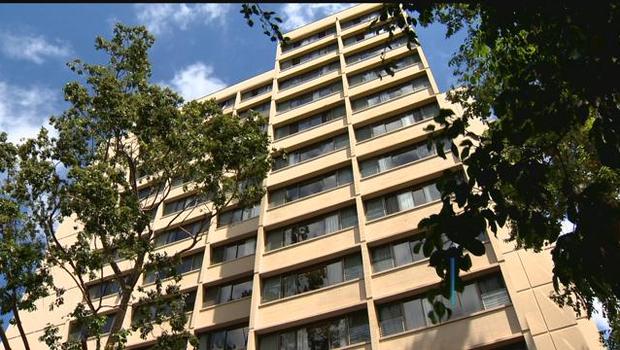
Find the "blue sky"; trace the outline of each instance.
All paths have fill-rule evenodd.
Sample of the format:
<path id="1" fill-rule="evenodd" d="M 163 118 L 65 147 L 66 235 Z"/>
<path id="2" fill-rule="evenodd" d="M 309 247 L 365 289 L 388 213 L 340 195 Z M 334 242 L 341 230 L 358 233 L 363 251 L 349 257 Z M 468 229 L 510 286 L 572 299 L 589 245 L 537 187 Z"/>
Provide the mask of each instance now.
<path id="1" fill-rule="evenodd" d="M 62 86 L 76 77 L 64 64 L 77 57 L 88 62 L 102 62 L 104 56 L 94 50 L 94 40 L 98 34 L 110 39 L 114 23 L 119 22 L 134 25 L 146 25 L 156 36 L 157 40 L 150 53 L 153 66 L 153 82 L 169 85 L 187 98 L 199 97 L 273 68 L 275 47 L 258 27 L 249 28 L 239 11 L 241 4 L 1 4 L 0 9 L 0 130 L 7 132 L 11 141 L 33 135 L 40 126 L 45 125 L 49 115 L 61 113 L 67 107 L 62 98 Z M 441 90 L 447 89 L 454 80 L 447 65 L 450 54 L 458 47 L 461 36 L 445 41 L 443 27 L 434 26 L 419 30 L 420 39 Z M 275 10 L 284 20 L 285 29 L 292 29 L 350 6 L 352 4 L 267 4 L 263 8 Z"/>

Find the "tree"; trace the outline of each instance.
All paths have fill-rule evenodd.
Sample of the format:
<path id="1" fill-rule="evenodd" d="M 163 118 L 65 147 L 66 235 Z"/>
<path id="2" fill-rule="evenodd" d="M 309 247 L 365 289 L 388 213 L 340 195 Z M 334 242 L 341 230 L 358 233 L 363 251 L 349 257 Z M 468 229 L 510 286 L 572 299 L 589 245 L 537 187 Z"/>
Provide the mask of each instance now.
<path id="1" fill-rule="evenodd" d="M 452 140 L 451 149 L 467 168 L 467 181 L 458 182 L 446 178 L 441 187 L 443 206 L 439 213 L 431 216 L 420 224 L 427 232 L 425 244 L 421 248 L 443 281 L 437 293 L 447 296 L 451 257 L 456 259 L 457 272 L 469 270 L 472 261 L 464 249 L 475 255 L 484 254 L 484 246 L 476 237 L 486 226 L 496 233 L 499 227 L 507 227 L 511 238 L 518 246 L 537 251 L 552 243 L 553 275 L 556 302 L 572 306 L 578 314 L 584 311 L 590 316 L 596 299 L 601 301 L 605 314 L 616 328 L 619 323 L 620 274 L 616 272 L 620 263 L 620 129 L 618 83 L 620 77 L 619 16 L 620 7 L 617 0 L 596 6 L 583 2 L 537 2 L 498 4 L 489 1 L 457 4 L 443 4 L 432 1 L 384 4 L 381 16 L 371 24 L 375 29 L 403 30 L 413 45 L 418 44 L 413 27 L 439 23 L 446 25 L 448 37 L 463 29 L 467 37 L 450 61 L 461 87 L 449 93 L 449 100 L 464 106 L 464 115 L 457 119 L 450 110 L 442 110 L 435 120 L 441 127 L 432 131 L 433 139 L 464 137 L 461 153 Z M 481 137 L 468 133 L 468 127 L 473 120 L 482 121 L 488 129 Z M 459 246 L 446 249 L 442 248 L 441 233 Z M 566 219 L 575 227 L 572 232 L 561 234 L 561 223 Z M 450 312 L 436 303 L 438 316 Z M 457 277 L 457 291 L 463 287 Z"/>
<path id="2" fill-rule="evenodd" d="M 9 170 L 13 168 L 13 161 L 17 153 L 17 148 L 10 144 L 6 144 L 6 134 L 2 133 L 0 137 L 0 170 L 3 174 L 3 185 L 0 189 L 0 315 L 12 316 L 12 323 L 17 327 L 24 349 L 30 349 L 30 344 L 27 339 L 25 330 L 22 325 L 20 315 L 21 311 L 36 311 L 35 301 L 48 295 L 51 282 L 51 277 L 48 270 L 43 265 L 45 244 L 36 229 L 36 225 L 27 214 L 22 211 L 21 203 L 10 196 L 9 192 L 11 187 L 13 174 Z M 5 350 L 11 350 L 3 325 L 0 325 L 0 340 Z"/>
<path id="3" fill-rule="evenodd" d="M 112 39 L 96 38 L 96 48 L 108 55 L 106 64 L 91 64 L 76 60 L 67 64 L 80 80 L 68 83 L 64 89 L 65 100 L 71 105 L 62 115 L 50 118 L 50 122 L 58 134 L 53 138 L 44 130 L 34 139 L 17 146 L 0 139 L 0 149 L 17 149 L 9 157 L 10 186 L 6 187 L 6 196 L 22 207 L 20 211 L 13 205 L 4 224 L 26 212 L 40 237 L 44 237 L 46 251 L 45 268 L 67 271 L 81 294 L 82 300 L 68 316 L 76 326 L 75 338 L 61 345 L 57 328 L 49 326 L 41 339 L 52 349 L 87 349 L 87 337 L 94 337 L 95 347 L 109 349 L 122 348 L 129 334 L 138 330 L 144 338 L 159 324 L 167 324 L 157 346 L 161 348 L 173 348 L 180 343 L 195 342 L 194 336 L 184 328 L 187 320 L 183 311 L 186 295 L 179 287 L 179 266 L 185 253 L 195 247 L 203 236 L 180 226 L 191 239 L 181 250 L 169 255 L 156 249 L 157 233 L 180 223 L 192 214 L 201 213 L 208 220 L 228 205 L 248 206 L 260 200 L 264 193 L 262 181 L 270 167 L 268 136 L 262 131 L 266 121 L 257 112 L 241 118 L 223 113 L 214 100 L 184 102 L 180 96 L 168 88 L 152 84 L 148 51 L 155 39 L 143 28 L 116 24 Z M 153 227 L 152 213 L 182 184 L 182 191 L 190 195 L 167 219 L 165 227 Z M 119 303 L 113 306 L 105 305 L 92 282 L 104 278 L 117 289 Z M 136 321 L 130 329 L 123 329 L 122 321 L 132 302 L 136 307 Z M 139 276 L 153 273 L 154 286 L 139 287 Z M 109 327 L 109 336 L 102 341 L 103 326 Z M 72 234 L 74 240 L 60 238 Z"/>

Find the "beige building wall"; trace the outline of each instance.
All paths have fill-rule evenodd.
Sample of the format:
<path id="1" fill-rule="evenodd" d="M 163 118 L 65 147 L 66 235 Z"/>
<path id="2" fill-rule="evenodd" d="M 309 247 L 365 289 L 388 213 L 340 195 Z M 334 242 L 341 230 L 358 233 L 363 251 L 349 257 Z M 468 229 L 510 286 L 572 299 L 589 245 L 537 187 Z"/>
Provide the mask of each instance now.
<path id="1" fill-rule="evenodd" d="M 381 8 L 379 4 L 362 4 L 292 31 L 288 35 L 294 40 L 310 36 L 330 27 L 334 32 L 306 45 L 283 53 L 279 47 L 276 52 L 274 69 L 207 96 L 223 103 L 225 112 L 239 113 L 268 104 L 269 125 L 268 133 L 273 140 L 275 129 L 340 104 L 345 106 L 344 116 L 273 141 L 273 146 L 288 153 L 340 134 L 348 134 L 347 147 L 271 172 L 264 182 L 270 192 L 346 166 L 352 167 L 353 182 L 270 208 L 267 198 L 263 198 L 259 216 L 233 224 L 218 226 L 215 216 L 194 251 L 203 255 L 202 268 L 182 275 L 182 290 L 196 290 L 197 296 L 188 327 L 198 335 L 240 325 L 248 326 L 248 349 L 258 349 L 260 339 L 268 334 L 344 315 L 359 310 L 367 315 L 370 332 L 369 341 L 350 345 L 346 349 L 600 349 L 597 332 L 593 322 L 576 317 L 570 309 L 560 308 L 550 300 L 552 263 L 547 249 L 539 254 L 520 250 L 489 233 L 485 256 L 473 257 L 473 268 L 463 276 L 467 279 L 500 273 L 505 283 L 510 302 L 500 306 L 475 312 L 438 324 L 382 337 L 378 310 L 384 304 L 418 295 L 440 281 L 425 259 L 374 273 L 370 253 L 378 247 L 420 233 L 417 227 L 420 220 L 441 209 L 441 201 L 436 201 L 371 220 L 366 220 L 365 201 L 437 178 L 444 170 L 458 170 L 463 166 L 448 153 L 447 159 L 431 156 L 366 177 L 361 177 L 360 162 L 396 149 L 422 141 L 428 136 L 424 129 L 433 119 L 423 120 L 359 142 L 355 130 L 432 102 L 461 114 L 460 106 L 451 105 L 439 91 L 421 47 L 413 48 L 421 61 L 380 79 L 374 79 L 355 86 L 348 86 L 352 75 L 381 65 L 381 57 L 376 55 L 349 65 L 346 58 L 386 41 L 386 33 L 345 46 L 345 40 L 365 31 L 369 22 L 361 23 L 342 29 L 345 22 Z M 344 256 L 351 253 L 361 254 L 363 274 L 358 278 L 277 300 L 263 303 L 261 289 L 266 278 L 301 269 Z M 266 233 L 289 224 L 346 207 L 354 207 L 358 219 L 355 225 L 282 248 L 266 251 Z M 60 334 L 65 340 L 69 332 L 69 320 L 65 317 L 82 297 L 65 271 L 55 268 L 56 283 L 67 288 L 64 305 L 49 311 L 55 297 L 51 296 L 37 302 L 38 311 L 24 316 L 24 324 L 35 349 L 45 349 L 37 340 L 47 322 L 60 326 Z M 242 277 L 253 280 L 252 296 L 217 305 L 203 306 L 204 290 Z M 427 77 L 430 86 L 354 112 L 352 101 L 394 87 L 418 77 Z M 256 253 L 220 263 L 210 263 L 214 248 L 251 237 L 256 239 Z M 333 83 L 342 83 L 342 90 L 284 112 L 277 112 L 276 105 Z M 301 75 L 330 62 L 338 62 L 338 69 L 284 90 L 278 89 L 283 80 Z M 280 63 L 332 44 L 338 45 L 336 51 L 283 70 Z M 386 52 L 385 59 L 401 58 L 412 54 L 403 46 Z M 66 242 L 71 242 L 73 221 L 69 218 L 60 226 Z M 178 241 L 160 248 L 172 253 L 187 246 L 188 241 Z M 7 332 L 16 350 L 21 349 L 17 330 L 11 326 Z M 159 206 L 155 227 L 164 227 L 170 222 Z M 132 349 L 148 344 L 135 334 L 129 338 L 128 344 Z M 271 86 L 271 91 L 252 97 L 245 93 L 262 86 Z M 205 214 L 193 209 L 182 217 L 186 223 Z M 184 196 L 182 188 L 176 188 L 168 201 Z M 115 305 L 116 295 L 105 297 L 105 304 Z M 123 324 L 129 327 L 132 314 L 128 312 Z M 478 125 L 472 129 L 480 132 L 484 126 Z"/>

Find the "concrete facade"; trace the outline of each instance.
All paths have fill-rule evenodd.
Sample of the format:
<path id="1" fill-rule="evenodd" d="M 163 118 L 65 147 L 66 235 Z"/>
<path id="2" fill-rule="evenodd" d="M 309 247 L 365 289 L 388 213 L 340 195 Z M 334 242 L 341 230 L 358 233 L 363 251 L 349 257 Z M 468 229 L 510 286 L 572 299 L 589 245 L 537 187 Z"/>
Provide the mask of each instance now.
<path id="1" fill-rule="evenodd" d="M 378 78 L 368 75 L 350 84 L 351 77 L 381 66 L 381 56 L 370 52 L 387 40 L 387 33 L 363 36 L 370 22 L 356 19 L 381 8 L 379 4 L 361 4 L 287 33 L 295 41 L 317 38 L 285 52 L 277 48 L 274 69 L 207 96 L 225 104 L 224 111 L 240 114 L 251 108 L 264 110 L 269 116 L 268 132 L 275 148 L 297 155 L 299 162 L 272 170 L 265 181 L 269 193 L 254 214 L 229 213 L 233 223 L 223 224 L 214 216 L 193 253 L 202 256 L 201 265 L 183 274 L 182 289 L 197 292 L 188 327 L 202 337 L 201 349 L 216 349 L 220 339 L 240 348 L 237 339 L 247 338 L 247 349 L 542 349 L 600 349 L 595 323 L 583 318 L 576 318 L 572 310 L 559 308 L 550 298 L 552 263 L 548 249 L 538 254 L 521 250 L 488 233 L 485 256 L 473 257 L 473 266 L 463 277 L 472 283 L 472 299 L 461 302 L 465 312 L 435 326 L 408 308 L 419 304 L 416 298 L 440 281 L 426 259 L 416 259 L 413 252 L 402 254 L 403 242 L 419 237 L 418 222 L 442 207 L 432 194 L 432 182 L 445 170 L 459 171 L 463 165 L 449 154 L 446 160 L 430 153 L 398 165 L 395 155 L 426 139 L 425 127 L 432 123 L 433 106 L 461 111 L 458 106 L 451 105 L 439 91 L 421 47 L 410 52 L 404 45 L 385 52 L 388 60 L 417 56 L 394 75 Z M 71 301 L 83 298 L 64 271 L 55 272 L 57 283 L 67 286 L 64 305 L 49 312 L 53 296 L 38 302 L 38 311 L 24 316 L 25 326 L 34 345 L 48 322 L 59 325 L 64 340 L 69 334 L 70 323 L 64 316 L 74 308 Z M 181 239 L 159 247 L 173 253 L 189 243 Z M 157 211 L 155 227 L 165 227 L 170 217 L 163 214 L 163 204 Z M 134 334 L 128 340 L 129 347 L 140 348 L 149 344 Z M 501 282 L 491 294 L 484 285 L 490 276 Z M 17 350 L 21 345 L 16 328 L 7 330 Z M 172 191 L 166 203 L 185 196 L 181 187 Z M 313 116 L 341 106 L 342 111 L 308 120 Z M 283 203 L 271 204 L 277 191 L 285 193 Z M 204 215 L 195 210 L 183 220 L 190 222 Z M 115 305 L 116 293 L 105 297 L 106 304 Z M 285 90 L 278 88 L 284 81 L 297 78 L 298 83 L 289 82 Z M 301 232 L 299 227 L 319 227 L 316 232 Z M 375 215 L 369 215 L 369 207 L 382 204 Z M 131 311 L 123 321 L 128 328 L 131 322 Z M 306 282 L 314 276 L 322 277 L 322 282 Z M 391 255 L 379 262 L 380 252 Z M 69 218 L 62 225 L 69 228 L 73 223 Z M 402 304 L 402 315 L 393 316 Z M 390 203 L 397 203 L 397 210 L 390 209 Z M 392 264 L 378 269 L 379 264 Z"/>

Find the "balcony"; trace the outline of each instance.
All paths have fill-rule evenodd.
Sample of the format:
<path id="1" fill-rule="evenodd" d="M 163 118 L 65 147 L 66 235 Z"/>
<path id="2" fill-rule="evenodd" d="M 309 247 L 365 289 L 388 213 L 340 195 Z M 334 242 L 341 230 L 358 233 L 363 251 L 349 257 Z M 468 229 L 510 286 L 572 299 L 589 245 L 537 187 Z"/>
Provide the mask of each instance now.
<path id="1" fill-rule="evenodd" d="M 287 60 L 292 57 L 305 54 L 314 50 L 319 47 L 323 46 L 329 42 L 333 41 L 336 37 L 336 33 L 328 35 L 316 41 L 306 45 L 296 48 L 290 50 L 284 53 L 281 53 L 278 59 L 281 60 Z M 294 41 L 296 40 L 292 39 Z M 334 25 L 336 24 L 331 24 Z"/>
<path id="2" fill-rule="evenodd" d="M 382 60 L 381 57 L 381 53 L 376 55 L 357 62 L 346 65 L 345 69 L 345 73 L 350 74 L 353 72 L 359 71 L 367 67 L 376 65 L 381 64 Z M 385 57 L 386 60 L 396 56 L 398 56 L 410 50 L 405 45 L 402 46 L 386 52 Z M 411 54 L 417 52 L 417 48 L 412 47 Z"/>
<path id="3" fill-rule="evenodd" d="M 264 253 L 261 259 L 260 273 L 273 271 L 285 266 L 290 266 L 332 255 L 354 247 L 359 241 L 359 236 L 357 228 L 349 228 L 320 236 L 298 243 L 273 250 Z"/>
<path id="4" fill-rule="evenodd" d="M 204 308 L 200 308 L 193 320 L 193 328 L 198 329 L 208 328 L 218 325 L 233 323 L 249 318 L 251 306 L 251 297 L 244 298 L 221 304 L 208 306 Z"/>
<path id="5" fill-rule="evenodd" d="M 311 144 L 316 139 L 328 134 L 336 134 L 346 126 L 346 122 L 344 116 L 319 125 L 306 129 L 302 131 L 273 141 L 271 145 L 277 149 L 288 149 L 294 146 L 302 144 Z"/>
<path id="6" fill-rule="evenodd" d="M 390 33 L 386 32 L 363 40 L 345 47 L 343 49 L 343 54 L 347 55 L 353 52 L 358 51 L 362 48 L 370 47 L 379 42 L 381 42 L 388 38 L 389 34 Z M 368 29 L 358 30 L 351 31 L 357 34 L 365 32 Z M 395 35 L 399 33 L 398 31 L 395 31 Z M 373 31 L 374 33 L 374 28 Z"/>
<path id="7" fill-rule="evenodd" d="M 231 224 L 218 227 L 210 234 L 209 239 L 209 244 L 218 243 L 226 240 L 233 239 L 251 232 L 257 231 L 259 221 L 259 217 L 255 217 L 247 220 Z"/>
<path id="8" fill-rule="evenodd" d="M 299 73 L 307 70 L 311 67 L 317 67 L 322 65 L 326 63 L 339 55 L 338 49 L 335 50 L 324 55 L 289 68 L 284 70 L 279 71 L 278 79 L 286 79 Z M 331 42 L 336 43 L 333 37 L 332 40 L 324 42 Z M 280 62 L 288 60 L 288 59 L 279 59 L 279 63 Z M 304 54 L 314 50 L 310 50 L 306 53 L 304 49 Z M 323 46 L 328 46 L 332 44 L 330 44 Z"/>
<path id="9" fill-rule="evenodd" d="M 271 95 L 273 94 L 273 90 L 250 98 L 240 103 L 236 109 L 238 113 L 240 110 L 251 109 L 264 104 L 271 101 Z M 268 116 L 269 112 L 267 112 Z"/>
<path id="10" fill-rule="evenodd" d="M 371 276 L 373 295 L 374 299 L 380 299 L 412 290 L 411 288 L 428 286 L 440 282 L 440 278 L 437 275 L 435 269 L 429 266 L 429 259 L 422 260 L 375 273 Z M 488 269 L 498 262 L 490 242 L 485 242 L 486 253 L 480 257 L 469 253 L 472 260 L 472 268 L 467 273 Z"/>
<path id="11" fill-rule="evenodd" d="M 394 74 L 394 76 L 388 75 L 365 82 L 350 88 L 349 89 L 348 93 L 351 99 L 356 99 L 360 95 L 370 91 L 378 91 L 384 86 L 392 85 L 393 82 L 404 81 L 408 78 L 419 75 L 424 68 L 421 62 L 420 62 L 413 65 L 397 71 Z M 375 68 L 380 68 L 380 65 Z"/>
<path id="12" fill-rule="evenodd" d="M 442 201 L 433 201 L 418 207 L 392 214 L 376 219 L 367 222 L 365 232 L 367 242 L 371 242 L 376 241 L 396 234 L 414 230 L 418 227 L 419 222 L 432 214 L 438 213 L 441 209 L 442 205 Z"/>
<path id="13" fill-rule="evenodd" d="M 271 172 L 267 178 L 267 187 L 270 187 L 286 183 L 293 183 L 302 175 L 309 175 L 316 172 L 330 167 L 334 168 L 349 161 L 350 153 L 350 148 L 343 148 L 299 163 L 283 168 Z"/>
<path id="14" fill-rule="evenodd" d="M 172 277 L 164 279 L 162 279 L 162 285 L 164 289 L 169 285 L 173 285 L 177 284 L 180 288 L 181 290 L 190 289 L 196 286 L 201 278 L 200 277 L 201 273 L 201 269 L 190 271 L 185 273 L 181 274 L 181 279 L 179 283 L 176 283 Z M 143 284 L 142 285 L 146 291 L 152 290 L 156 287 L 155 282 L 144 284 L 144 275 L 138 279 L 137 285 Z"/>
<path id="15" fill-rule="evenodd" d="M 294 119 L 297 117 L 308 114 L 315 111 L 319 107 L 335 104 L 343 99 L 343 92 L 337 92 L 322 98 L 318 99 L 301 106 L 294 108 L 282 113 L 278 113 L 270 118 L 272 124 L 280 124 Z"/>
<path id="16" fill-rule="evenodd" d="M 522 335 L 514 308 L 510 305 L 488 310 L 481 311 L 460 319 L 450 320 L 438 325 L 416 330 L 412 330 L 397 334 L 384 337 L 379 340 L 379 349 L 452 349 L 456 348 L 467 349 L 475 348 Z"/>
<path id="17" fill-rule="evenodd" d="M 346 201 L 354 196 L 352 183 L 342 186 L 338 187 L 296 200 L 280 206 L 268 209 L 267 214 L 266 223 L 275 224 L 290 221 L 297 218 L 301 219 L 309 214 L 313 214 L 322 209 L 333 207 Z"/>
<path id="18" fill-rule="evenodd" d="M 358 157 L 364 157 L 371 154 L 380 154 L 388 147 L 398 147 L 397 145 L 409 143 L 423 140 L 428 133 L 424 129 L 430 124 L 435 125 L 437 131 L 440 127 L 430 118 L 408 126 L 403 127 L 393 131 L 376 136 L 366 140 L 361 141 L 356 144 L 356 152 Z"/>
<path id="19" fill-rule="evenodd" d="M 454 158 L 451 152 L 446 152 L 446 159 L 436 156 L 432 156 L 425 158 L 406 164 L 363 178 L 360 183 L 360 194 L 365 195 L 375 193 L 384 189 L 393 187 L 402 184 L 415 181 L 422 182 L 426 179 L 430 179 L 435 174 L 440 174 L 446 170 L 459 167 L 461 163 Z"/>
<path id="20" fill-rule="evenodd" d="M 245 256 L 234 260 L 226 261 L 222 263 L 212 264 L 206 268 L 204 275 L 199 282 L 203 283 L 220 280 L 220 279 L 232 277 L 254 271 L 255 254 Z"/>
<path id="21" fill-rule="evenodd" d="M 359 123 L 372 120 L 378 120 L 387 111 L 396 111 L 405 110 L 422 101 L 426 100 L 435 95 L 431 87 L 410 94 L 396 98 L 391 100 L 353 113 L 353 123 Z"/>
<path id="22" fill-rule="evenodd" d="M 340 73 L 340 68 L 327 74 L 301 83 L 293 87 L 288 88 L 284 90 L 278 90 L 278 92 L 274 98 L 278 100 L 286 99 L 294 95 L 312 90 L 317 86 L 324 84 L 330 81 L 335 80 L 339 77 Z M 282 81 L 281 77 L 279 80 Z"/>
<path id="23" fill-rule="evenodd" d="M 269 302 L 259 305 L 258 310 L 256 323 L 263 329 L 285 324 L 352 307 L 360 304 L 365 303 L 366 295 L 363 280 L 359 279 L 349 281 L 274 301 Z"/>

